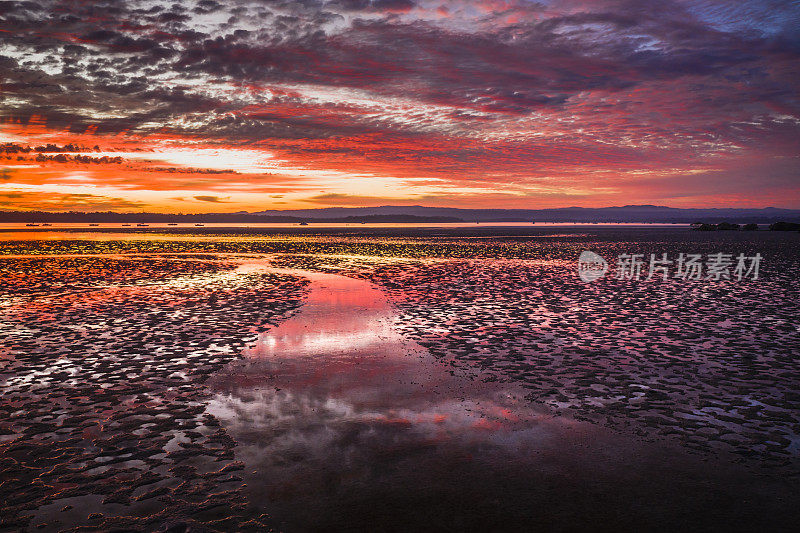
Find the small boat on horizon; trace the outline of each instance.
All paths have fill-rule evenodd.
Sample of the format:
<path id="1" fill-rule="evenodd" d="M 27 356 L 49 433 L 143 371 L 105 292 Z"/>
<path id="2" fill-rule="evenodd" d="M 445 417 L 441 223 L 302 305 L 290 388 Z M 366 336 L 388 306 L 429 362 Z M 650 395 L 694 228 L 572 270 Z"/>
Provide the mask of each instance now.
<path id="1" fill-rule="evenodd" d="M 175 223 L 169 223 L 166 225 L 171 226 L 176 226 L 179 224 Z"/>
<path id="2" fill-rule="evenodd" d="M 50 223 L 44 223 L 42 224 L 41 225 L 41 226 L 46 227 L 52 226 L 52 224 Z"/>
<path id="3" fill-rule="evenodd" d="M 39 225 L 40 224 L 32 223 L 27 223 L 26 226 L 29 227 L 38 227 Z"/>
<path id="4" fill-rule="evenodd" d="M 94 227 L 96 227 L 100 225 L 97 223 L 90 223 L 89 226 Z"/>
<path id="5" fill-rule="evenodd" d="M 143 223 L 139 223 L 138 222 L 137 227 L 147 227 L 150 225 L 148 224 Z"/>
<path id="6" fill-rule="evenodd" d="M 201 223 L 200 223 L 196 223 L 195 226 L 197 227 L 201 227 L 205 225 Z"/>
<path id="7" fill-rule="evenodd" d="M 128 223 L 125 223 L 121 225 L 124 227 L 129 227 L 132 225 Z"/>
<path id="8" fill-rule="evenodd" d="M 304 221 L 299 223 L 300 226 L 307 226 L 310 225 L 306 222 Z"/>

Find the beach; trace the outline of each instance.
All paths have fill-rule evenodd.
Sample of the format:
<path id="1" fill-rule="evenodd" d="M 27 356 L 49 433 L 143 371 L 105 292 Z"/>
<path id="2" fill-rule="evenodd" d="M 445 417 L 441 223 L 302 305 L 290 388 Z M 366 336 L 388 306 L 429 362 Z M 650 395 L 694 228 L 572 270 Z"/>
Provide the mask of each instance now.
<path id="1" fill-rule="evenodd" d="M 435 227 L 154 229 L 146 231 L 33 231 L 0 241 L 0 438 L 2 529 L 51 531 L 118 530 L 222 531 L 233 530 L 454 530 L 630 531 L 639 530 L 788 530 L 798 517 L 800 434 L 800 331 L 797 326 L 800 297 L 800 235 L 769 232 L 697 233 L 685 227 Z M 620 255 L 722 254 L 764 257 L 758 277 L 694 279 L 616 276 L 613 266 Z M 612 264 L 610 274 L 589 284 L 578 276 L 577 260 L 583 249 L 595 252 Z"/>

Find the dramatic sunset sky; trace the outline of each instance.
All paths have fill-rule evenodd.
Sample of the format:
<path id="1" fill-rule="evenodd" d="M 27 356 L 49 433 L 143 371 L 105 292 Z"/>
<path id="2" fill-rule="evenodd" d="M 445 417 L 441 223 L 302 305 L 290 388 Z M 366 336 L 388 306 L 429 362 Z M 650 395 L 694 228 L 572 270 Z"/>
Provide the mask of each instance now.
<path id="1" fill-rule="evenodd" d="M 772 0 L 453 0 L 228 0 L 0 1 L 0 209 L 89 210 L 200 212 L 396 204 L 465 207 L 519 207 L 605 206 L 645 203 L 678 207 L 800 207 L 800 2 Z"/>

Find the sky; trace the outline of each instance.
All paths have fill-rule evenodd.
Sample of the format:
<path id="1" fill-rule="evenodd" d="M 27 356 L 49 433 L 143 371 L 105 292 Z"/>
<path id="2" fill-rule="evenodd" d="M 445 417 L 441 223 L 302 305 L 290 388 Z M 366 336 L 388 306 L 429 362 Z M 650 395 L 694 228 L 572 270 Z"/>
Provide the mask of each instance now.
<path id="1" fill-rule="evenodd" d="M 186 0 L 66 1 L 0 1 L 0 210 L 199 212 L 228 212 L 342 206 L 408 205 L 515 208 L 652 204 L 676 207 L 800 207 L 800 1 L 754 0 L 330 0 Z"/>

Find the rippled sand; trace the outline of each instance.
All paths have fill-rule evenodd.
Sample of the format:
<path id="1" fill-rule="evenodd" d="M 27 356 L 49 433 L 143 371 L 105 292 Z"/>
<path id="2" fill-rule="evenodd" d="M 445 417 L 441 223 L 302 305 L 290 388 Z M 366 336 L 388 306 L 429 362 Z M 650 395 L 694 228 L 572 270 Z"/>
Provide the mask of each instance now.
<path id="1" fill-rule="evenodd" d="M 2 355 L 2 391 L 0 430 L 2 477 L 2 526 L 14 530 L 28 525 L 49 530 L 75 527 L 152 529 L 179 523 L 226 529 L 264 525 L 252 514 L 245 513 L 239 464 L 233 458 L 234 441 L 205 408 L 209 393 L 202 385 L 206 378 L 234 358 L 258 334 L 299 305 L 305 283 L 294 277 L 258 273 L 236 274 L 235 263 L 149 258 L 0 258 L 6 286 L 0 309 Z"/>
<path id="2" fill-rule="evenodd" d="M 798 351 L 798 241 L 795 235 L 706 235 L 664 230 L 534 235 L 376 234 L 178 238 L 116 241 L 7 241 L 0 246 L 0 412 L 0 522 L 5 529 L 254 530 L 416 529 L 459 530 L 788 530 L 797 517 L 800 414 Z M 583 248 L 611 257 L 618 253 L 759 252 L 766 258 L 761 280 L 744 282 L 625 281 L 608 278 L 587 286 L 576 277 L 575 260 Z"/>

